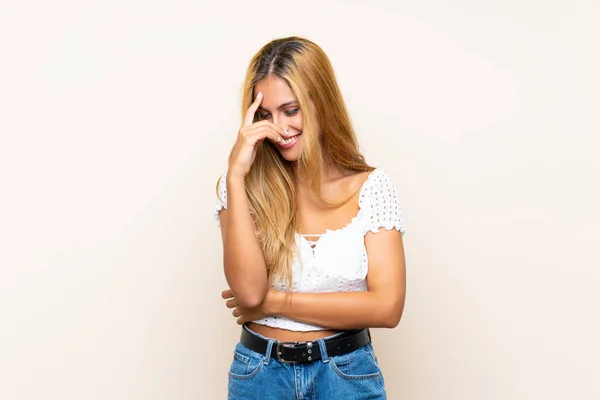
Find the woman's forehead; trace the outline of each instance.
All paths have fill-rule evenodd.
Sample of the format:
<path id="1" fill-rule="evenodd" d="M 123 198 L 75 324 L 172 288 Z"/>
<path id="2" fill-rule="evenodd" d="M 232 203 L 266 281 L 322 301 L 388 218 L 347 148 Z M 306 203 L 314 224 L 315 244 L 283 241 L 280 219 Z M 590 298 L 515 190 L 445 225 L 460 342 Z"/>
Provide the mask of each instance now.
<path id="1" fill-rule="evenodd" d="M 258 92 L 262 92 L 265 99 L 268 97 L 279 97 L 279 96 L 288 98 L 291 97 L 295 97 L 293 92 L 289 86 L 286 81 L 278 77 L 268 76 L 255 84 L 254 88 L 254 92 L 255 96 Z"/>

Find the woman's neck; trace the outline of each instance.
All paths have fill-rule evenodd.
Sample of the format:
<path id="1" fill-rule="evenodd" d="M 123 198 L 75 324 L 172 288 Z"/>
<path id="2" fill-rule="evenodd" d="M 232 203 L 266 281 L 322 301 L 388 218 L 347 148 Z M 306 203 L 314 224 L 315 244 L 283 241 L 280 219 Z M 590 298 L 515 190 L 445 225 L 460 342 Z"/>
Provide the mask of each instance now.
<path id="1" fill-rule="evenodd" d="M 332 164 L 324 164 L 323 167 L 321 174 L 321 181 L 325 183 L 325 182 L 329 182 L 334 181 L 343 177 L 346 175 L 342 170 Z"/>
<path id="2" fill-rule="evenodd" d="M 323 163 L 323 167 L 321 173 L 321 183 L 324 184 L 333 182 L 342 178 L 348 175 L 342 170 L 331 163 Z M 306 181 L 302 180 L 297 181 L 298 186 L 306 188 L 308 185 Z"/>

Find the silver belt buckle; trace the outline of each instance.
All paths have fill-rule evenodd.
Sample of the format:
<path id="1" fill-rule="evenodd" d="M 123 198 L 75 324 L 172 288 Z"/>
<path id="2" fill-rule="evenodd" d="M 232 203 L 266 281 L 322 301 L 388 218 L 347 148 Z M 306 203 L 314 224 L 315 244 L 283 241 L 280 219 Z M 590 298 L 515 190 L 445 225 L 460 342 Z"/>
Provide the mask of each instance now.
<path id="1" fill-rule="evenodd" d="M 276 346 L 277 360 L 283 363 L 292 363 L 295 361 L 288 361 L 283 359 L 282 356 L 281 349 L 282 345 L 290 344 L 294 344 L 295 345 L 301 342 L 280 342 L 278 341 Z"/>

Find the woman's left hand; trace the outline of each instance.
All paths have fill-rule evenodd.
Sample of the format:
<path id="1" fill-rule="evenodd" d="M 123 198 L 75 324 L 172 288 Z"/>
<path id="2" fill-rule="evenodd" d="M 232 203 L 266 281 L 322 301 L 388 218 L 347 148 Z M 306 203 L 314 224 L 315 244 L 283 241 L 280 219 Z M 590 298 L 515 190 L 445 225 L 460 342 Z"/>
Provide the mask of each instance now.
<path id="1" fill-rule="evenodd" d="M 233 293 L 230 288 L 222 292 L 222 297 L 227 300 L 226 303 L 227 308 L 233 309 L 232 315 L 237 318 L 237 323 L 241 325 L 247 322 L 264 318 L 268 313 L 267 306 L 271 301 L 274 295 L 274 289 L 269 290 L 265 298 L 260 306 L 252 308 L 246 308 L 238 305 Z"/>

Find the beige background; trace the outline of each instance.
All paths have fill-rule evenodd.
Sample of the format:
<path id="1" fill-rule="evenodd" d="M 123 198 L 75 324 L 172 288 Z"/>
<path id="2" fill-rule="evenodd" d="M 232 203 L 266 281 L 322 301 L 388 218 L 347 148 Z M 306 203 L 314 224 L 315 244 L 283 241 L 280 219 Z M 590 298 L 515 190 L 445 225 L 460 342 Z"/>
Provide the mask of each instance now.
<path id="1" fill-rule="evenodd" d="M 224 399 L 228 367 L 239 329 L 218 295 L 224 288 L 220 236 L 213 217 L 215 182 L 224 167 L 239 124 L 239 90 L 248 61 L 258 48 L 273 38 L 296 34 L 315 40 L 329 54 L 369 163 L 386 168 L 395 180 L 405 210 L 408 293 L 404 315 L 398 328 L 373 332 L 391 400 L 600 399 L 599 254 L 600 45 L 598 1 L 415 1 L 244 2 L 98 1 L 2 2 L 0 10 L 0 398 L 4 400 Z"/>

